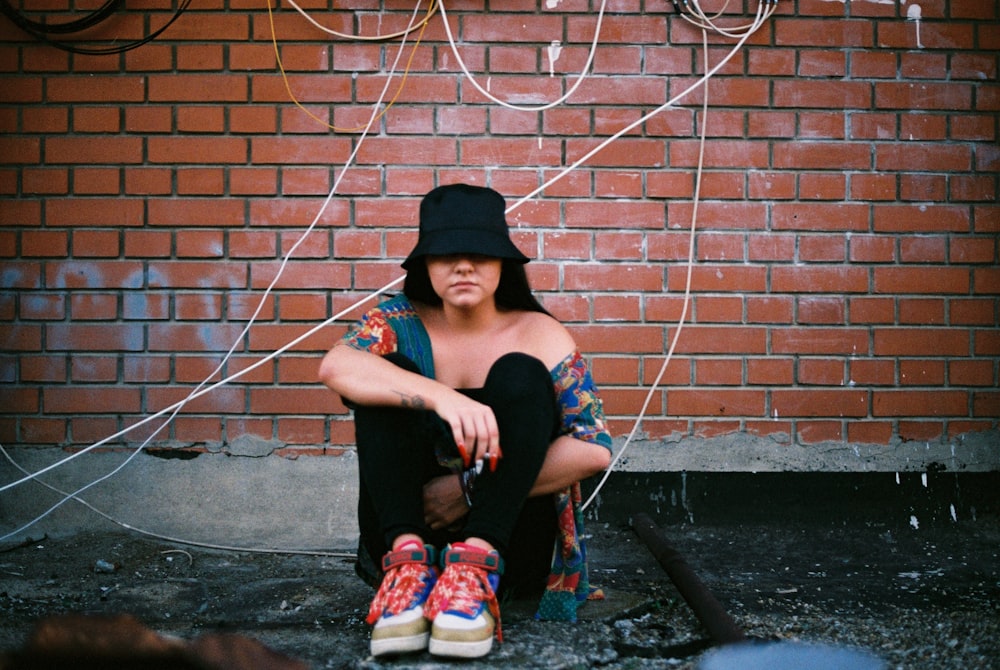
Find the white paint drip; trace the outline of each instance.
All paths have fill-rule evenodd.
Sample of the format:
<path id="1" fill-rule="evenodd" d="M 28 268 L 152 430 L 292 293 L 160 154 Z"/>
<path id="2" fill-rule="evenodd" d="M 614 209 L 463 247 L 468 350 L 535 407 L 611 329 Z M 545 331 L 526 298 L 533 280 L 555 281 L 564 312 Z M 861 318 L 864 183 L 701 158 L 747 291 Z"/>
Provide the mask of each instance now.
<path id="1" fill-rule="evenodd" d="M 921 476 L 921 481 L 924 488 L 927 488 L 928 484 L 928 482 L 927 473 L 922 473 Z"/>
<path id="2" fill-rule="evenodd" d="M 686 477 L 687 472 L 681 472 L 681 503 L 683 508 L 687 513 L 689 522 L 693 524 L 694 520 L 693 512 L 689 508 L 687 502 Z"/>
<path id="3" fill-rule="evenodd" d="M 549 9 L 555 9 L 559 4 L 561 0 L 546 0 L 546 8 Z"/>
<path id="4" fill-rule="evenodd" d="M 660 513 L 661 511 L 660 503 L 667 499 L 661 487 L 657 492 L 649 494 L 649 499 L 655 504 L 656 508 L 656 513 Z"/>
<path id="5" fill-rule="evenodd" d="M 950 512 L 953 522 L 957 522 L 957 513 L 954 504 L 950 504 Z"/>
<path id="6" fill-rule="evenodd" d="M 911 527 L 915 529 L 919 529 L 919 523 L 917 518 L 915 515 L 911 515 L 910 519 L 910 523 Z"/>
<path id="7" fill-rule="evenodd" d="M 920 35 L 921 7 L 916 4 L 911 4 L 907 9 L 907 19 L 915 22 L 916 26 L 916 42 L 918 48 L 923 48 L 921 41 Z"/>
<path id="8" fill-rule="evenodd" d="M 548 52 L 549 67 L 550 77 L 554 77 L 554 63 L 560 57 L 562 49 L 560 42 L 557 40 L 553 40 L 550 44 L 547 50 Z"/>

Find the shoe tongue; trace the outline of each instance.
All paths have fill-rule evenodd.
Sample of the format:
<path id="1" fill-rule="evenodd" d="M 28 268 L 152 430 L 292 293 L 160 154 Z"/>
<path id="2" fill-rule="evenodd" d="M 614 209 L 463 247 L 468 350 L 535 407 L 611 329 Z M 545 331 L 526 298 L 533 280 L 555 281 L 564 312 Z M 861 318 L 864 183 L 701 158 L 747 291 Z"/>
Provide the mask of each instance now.
<path id="1" fill-rule="evenodd" d="M 425 546 L 416 540 L 408 540 L 397 547 L 392 551 L 406 551 L 416 549 L 423 549 Z"/>
<path id="2" fill-rule="evenodd" d="M 456 542 L 451 544 L 451 550 L 468 551 L 484 554 L 490 553 L 485 549 L 481 547 L 474 545 L 469 544 L 462 542 Z"/>

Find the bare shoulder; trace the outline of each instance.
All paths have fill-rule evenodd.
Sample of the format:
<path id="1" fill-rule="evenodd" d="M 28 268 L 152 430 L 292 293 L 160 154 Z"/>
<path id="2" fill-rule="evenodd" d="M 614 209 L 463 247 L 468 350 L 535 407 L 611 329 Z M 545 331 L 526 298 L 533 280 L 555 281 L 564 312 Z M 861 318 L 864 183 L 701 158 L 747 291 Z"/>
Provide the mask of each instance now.
<path id="1" fill-rule="evenodd" d="M 546 314 L 538 312 L 523 312 L 519 320 L 519 338 L 523 342 L 525 351 L 540 359 L 550 368 L 554 367 L 576 348 L 575 340 L 565 326 L 554 318 Z"/>

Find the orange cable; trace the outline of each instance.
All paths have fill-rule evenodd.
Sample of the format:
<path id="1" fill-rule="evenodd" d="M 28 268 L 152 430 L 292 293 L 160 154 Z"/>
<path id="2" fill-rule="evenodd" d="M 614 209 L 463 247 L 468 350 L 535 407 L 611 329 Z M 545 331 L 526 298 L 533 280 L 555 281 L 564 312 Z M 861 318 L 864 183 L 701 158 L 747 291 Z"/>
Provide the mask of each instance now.
<path id="1" fill-rule="evenodd" d="M 297 99 L 291 88 L 287 73 L 284 67 L 280 56 L 271 4 L 268 0 L 267 7 L 272 40 L 277 64 L 289 97 L 296 106 L 312 119 L 331 130 L 338 132 L 359 132 L 364 130 L 381 118 L 396 101 L 404 88 L 417 48 L 420 44 L 427 25 L 437 6 L 437 0 L 431 0 L 427 14 L 421 22 L 420 29 L 408 59 L 397 91 L 382 110 L 366 125 L 350 128 L 341 128 L 328 123 L 311 112 Z"/>

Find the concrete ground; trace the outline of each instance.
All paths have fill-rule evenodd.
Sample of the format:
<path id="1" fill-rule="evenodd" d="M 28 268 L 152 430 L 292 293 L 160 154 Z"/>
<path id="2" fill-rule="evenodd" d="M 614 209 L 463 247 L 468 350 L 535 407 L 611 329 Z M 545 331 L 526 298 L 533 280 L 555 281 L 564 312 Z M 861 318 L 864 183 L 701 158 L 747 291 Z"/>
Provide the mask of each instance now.
<path id="1" fill-rule="evenodd" d="M 531 602 L 503 603 L 504 642 L 482 661 L 467 664 L 438 660 L 426 653 L 378 660 L 368 655 L 368 628 L 363 620 L 372 592 L 354 574 L 349 556 L 258 554 L 182 545 L 107 529 L 8 545 L 0 554 L 0 650 L 19 649 L 38 620 L 71 612 L 93 615 L 129 613 L 154 632 L 190 641 L 218 631 L 245 637 L 314 668 L 687 668 L 754 667 L 749 661 L 716 663 L 721 652 L 633 525 L 627 506 L 650 516 L 661 538 L 677 551 L 759 652 L 766 642 L 772 651 L 816 651 L 809 668 L 853 648 L 886 668 L 1000 668 L 1000 517 L 997 513 L 997 472 L 972 478 L 922 475 L 888 486 L 891 474 L 872 484 L 872 478 L 697 478 L 669 484 L 632 477 L 613 480 L 605 497 L 622 503 L 603 505 L 589 521 L 592 580 L 606 590 L 607 599 L 584 605 L 579 623 L 567 625 L 534 621 Z"/>

